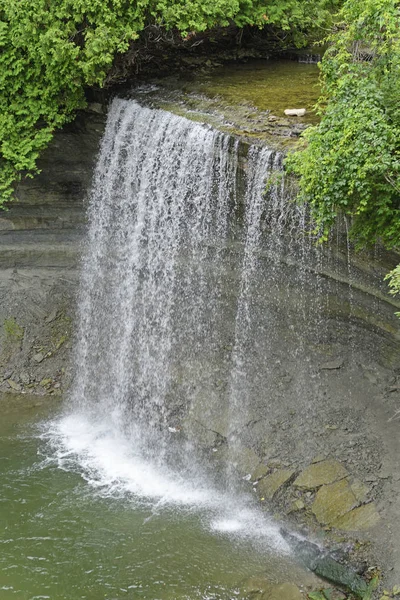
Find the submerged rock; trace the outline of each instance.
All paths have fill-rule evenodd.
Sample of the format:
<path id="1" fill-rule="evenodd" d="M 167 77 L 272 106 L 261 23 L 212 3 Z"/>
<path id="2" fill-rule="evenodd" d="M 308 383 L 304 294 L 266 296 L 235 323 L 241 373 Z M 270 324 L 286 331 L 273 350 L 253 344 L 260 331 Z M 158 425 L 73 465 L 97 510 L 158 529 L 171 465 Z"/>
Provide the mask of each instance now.
<path id="1" fill-rule="evenodd" d="M 285 530 L 281 529 L 281 533 L 291 546 L 300 561 L 313 572 L 320 577 L 350 591 L 362 599 L 368 590 L 368 584 L 352 569 L 339 563 L 321 549 L 315 544 L 303 539 L 297 537 Z"/>
<path id="2" fill-rule="evenodd" d="M 306 468 L 297 478 L 294 483 L 294 486 L 306 490 L 312 490 L 321 486 L 333 483 L 348 476 L 348 472 L 342 464 L 335 460 L 326 460 L 321 462 L 313 464 Z"/>
<path id="3" fill-rule="evenodd" d="M 257 595 L 263 594 L 271 585 L 270 581 L 262 577 L 251 577 L 246 580 L 242 582 L 240 586 L 240 590 L 241 594 L 245 597 L 253 597 Z"/>
<path id="4" fill-rule="evenodd" d="M 252 577 L 241 584 L 240 588 L 241 598 L 257 598 L 261 600 L 303 600 L 303 596 L 297 586 L 291 583 L 273 584 L 268 580 L 261 577 Z"/>
<path id="5" fill-rule="evenodd" d="M 272 586 L 263 593 L 261 597 L 262 600 L 303 600 L 303 596 L 297 586 L 293 584 L 287 583 L 276 585 Z"/>

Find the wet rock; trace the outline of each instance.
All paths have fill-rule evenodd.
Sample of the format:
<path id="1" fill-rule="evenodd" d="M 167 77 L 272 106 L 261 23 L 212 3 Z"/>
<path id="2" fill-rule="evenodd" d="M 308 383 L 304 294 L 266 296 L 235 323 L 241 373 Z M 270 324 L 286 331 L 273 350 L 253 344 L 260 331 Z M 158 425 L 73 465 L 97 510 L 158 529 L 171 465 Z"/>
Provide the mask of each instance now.
<path id="1" fill-rule="evenodd" d="M 30 383 L 30 377 L 28 373 L 26 372 L 21 372 L 19 376 L 19 378 L 20 382 L 26 385 Z"/>
<path id="2" fill-rule="evenodd" d="M 262 600 L 303 600 L 303 596 L 297 586 L 293 584 L 287 583 L 276 585 L 272 586 L 263 593 L 261 597 Z"/>
<path id="3" fill-rule="evenodd" d="M 322 455 L 318 455 L 312 460 L 312 464 L 318 463 L 324 461 L 326 458 L 327 457 L 321 454 Z"/>
<path id="4" fill-rule="evenodd" d="M 364 502 L 367 498 L 370 491 L 370 489 L 363 483 L 359 480 L 355 479 L 351 485 L 351 488 L 353 493 L 359 502 Z"/>
<path id="5" fill-rule="evenodd" d="M 278 490 L 292 478 L 295 473 L 295 470 L 289 469 L 283 469 L 275 472 L 261 480 L 258 485 L 257 490 L 260 497 L 271 500 Z"/>
<path id="6" fill-rule="evenodd" d="M 45 319 L 44 319 L 46 323 L 50 323 L 54 321 L 57 317 L 58 311 L 55 307 Z"/>
<path id="7" fill-rule="evenodd" d="M 292 512 L 303 510 L 305 507 L 305 503 L 300 499 L 298 499 L 293 502 L 293 503 L 291 511 Z"/>
<path id="8" fill-rule="evenodd" d="M 346 531 L 357 531 L 370 529 L 376 526 L 381 519 L 374 503 L 370 503 L 354 509 L 330 524 L 334 527 Z"/>
<path id="9" fill-rule="evenodd" d="M 102 104 L 97 102 L 92 102 L 87 105 L 87 109 L 85 110 L 99 114 L 103 114 L 104 112 L 104 108 Z"/>
<path id="10" fill-rule="evenodd" d="M 378 474 L 378 478 L 381 479 L 389 479 L 393 474 L 392 470 L 388 469 L 382 468 Z"/>
<path id="11" fill-rule="evenodd" d="M 387 389 L 387 390 L 389 393 L 396 392 L 400 391 L 400 386 L 392 386 L 388 388 Z"/>
<path id="12" fill-rule="evenodd" d="M 321 364 L 320 369 L 323 370 L 335 370 L 340 369 L 343 365 L 343 361 L 342 359 L 338 359 L 336 360 L 328 361 L 328 362 Z"/>
<path id="13" fill-rule="evenodd" d="M 312 511 L 321 524 L 329 524 L 344 515 L 357 505 L 357 500 L 346 480 L 342 480 L 333 484 L 322 486 L 317 493 L 312 507 Z"/>
<path id="14" fill-rule="evenodd" d="M 299 116 L 297 117 L 303 116 L 306 114 L 306 110 L 305 108 L 301 108 L 299 109 L 286 109 L 284 110 L 284 114 L 287 116 Z"/>
<path id="15" fill-rule="evenodd" d="M 372 384 L 378 384 L 379 382 L 378 377 L 373 373 L 369 371 L 366 371 L 364 374 L 366 378 Z"/>
<path id="16" fill-rule="evenodd" d="M 251 448 L 243 447 L 238 449 L 236 453 L 236 457 L 234 461 L 236 468 L 240 474 L 245 475 L 253 472 L 259 463 L 260 459 L 256 453 Z"/>
<path id="17" fill-rule="evenodd" d="M 12 368 L 10 368 L 5 370 L 3 376 L 3 380 L 7 380 L 7 379 L 11 378 L 14 372 L 14 369 Z"/>
<path id="18" fill-rule="evenodd" d="M 306 490 L 311 490 L 321 486 L 333 483 L 348 476 L 348 472 L 342 464 L 335 460 L 326 460 L 321 462 L 312 464 L 303 471 L 294 482 L 294 486 Z"/>
<path id="19" fill-rule="evenodd" d="M 373 476 L 373 475 L 366 477 L 366 481 L 372 483 L 377 482 L 377 477 Z"/>
<path id="20" fill-rule="evenodd" d="M 45 356 L 43 353 L 39 352 L 40 353 L 35 354 L 32 358 L 33 361 L 37 363 L 41 363 L 44 360 Z"/>
<path id="21" fill-rule="evenodd" d="M 21 387 L 18 383 L 11 379 L 8 379 L 7 382 L 10 388 L 16 391 L 21 391 Z"/>
<path id="22" fill-rule="evenodd" d="M 291 546 L 301 562 L 309 569 L 317 575 L 352 592 L 358 596 L 363 598 L 368 589 L 366 582 L 351 568 L 339 563 L 330 556 L 322 551 L 317 545 L 308 541 L 297 537 L 281 528 L 281 533 Z"/>
<path id="23" fill-rule="evenodd" d="M 266 476 L 269 471 L 269 467 L 268 466 L 263 464 L 259 464 L 252 474 L 251 477 L 251 481 L 255 482 L 262 478 Z"/>

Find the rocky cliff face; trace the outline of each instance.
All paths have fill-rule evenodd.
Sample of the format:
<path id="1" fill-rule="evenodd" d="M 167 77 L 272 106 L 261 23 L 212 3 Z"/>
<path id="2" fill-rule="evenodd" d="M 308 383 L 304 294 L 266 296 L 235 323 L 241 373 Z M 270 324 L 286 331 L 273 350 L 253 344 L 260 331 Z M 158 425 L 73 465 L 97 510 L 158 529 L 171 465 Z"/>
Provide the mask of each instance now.
<path id="1" fill-rule="evenodd" d="M 68 356 L 71 345 L 72 325 L 78 278 L 78 266 L 85 223 L 85 200 L 105 123 L 105 117 L 99 113 L 92 112 L 79 115 L 75 123 L 58 133 L 40 161 L 41 174 L 33 179 L 26 179 L 17 187 L 16 198 L 8 210 L 0 213 L 0 391 L 29 390 L 39 393 L 59 393 L 68 371 Z"/>

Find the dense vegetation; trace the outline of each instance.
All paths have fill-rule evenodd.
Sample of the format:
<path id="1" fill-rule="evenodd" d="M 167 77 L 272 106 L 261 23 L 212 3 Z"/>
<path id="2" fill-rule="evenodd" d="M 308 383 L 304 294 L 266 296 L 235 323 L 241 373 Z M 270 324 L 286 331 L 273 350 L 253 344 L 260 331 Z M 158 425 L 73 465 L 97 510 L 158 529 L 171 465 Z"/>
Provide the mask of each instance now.
<path id="1" fill-rule="evenodd" d="M 350 233 L 359 247 L 378 242 L 382 243 L 388 248 L 398 249 L 400 245 L 400 3 L 395 0 L 345 0 L 335 30 L 328 38 L 329 46 L 321 64 L 323 92 L 319 107 L 322 122 L 305 133 L 305 149 L 291 155 L 288 160 L 289 168 L 300 176 L 300 200 L 309 203 L 322 240 L 326 238 L 339 212 L 351 217 Z M 392 294 L 400 294 L 400 265 L 387 276 Z"/>
<path id="2" fill-rule="evenodd" d="M 321 121 L 318 126 L 308 129 L 305 135 L 305 150 L 292 155 L 288 162 L 289 167 L 300 176 L 300 198 L 311 206 L 314 218 L 325 240 L 338 212 L 350 215 L 352 222 L 351 234 L 360 246 L 380 241 L 388 248 L 400 246 L 400 4 L 394 0 L 347 0 L 343 5 L 335 30 L 329 37 L 329 47 L 321 64 L 323 92 L 319 107 Z"/>
<path id="3" fill-rule="evenodd" d="M 12 195 L 13 185 L 21 175 L 35 173 L 37 157 L 52 138 L 54 130 L 72 119 L 77 109 L 85 106 L 84 86 L 102 85 L 117 55 L 126 52 L 132 43 L 139 43 L 150 26 L 178 32 L 184 38 L 190 38 L 196 33 L 218 26 L 223 27 L 233 23 L 238 26 L 273 27 L 293 31 L 295 41 L 299 44 L 304 43 L 306 34 L 312 29 L 324 26 L 337 0 L 228 0 L 0 0 L 0 205 Z"/>

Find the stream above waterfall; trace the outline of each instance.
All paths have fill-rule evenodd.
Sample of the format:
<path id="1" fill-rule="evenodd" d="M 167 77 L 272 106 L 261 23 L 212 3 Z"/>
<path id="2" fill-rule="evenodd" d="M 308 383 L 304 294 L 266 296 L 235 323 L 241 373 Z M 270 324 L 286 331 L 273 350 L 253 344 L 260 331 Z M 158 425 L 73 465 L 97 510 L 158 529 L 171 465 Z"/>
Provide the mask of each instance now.
<path id="1" fill-rule="evenodd" d="M 319 71 L 316 64 L 301 64 L 288 60 L 253 60 L 242 63 L 232 63 L 198 71 L 194 74 L 189 72 L 185 72 L 147 81 L 144 85 L 128 90 L 126 96 L 138 99 L 196 121 L 203 121 L 211 124 L 219 129 L 256 143 L 263 143 L 275 148 L 286 149 L 294 146 L 300 133 L 309 125 L 317 123 L 319 118 L 314 109 L 318 99 L 320 90 L 318 77 Z M 307 110 L 303 117 L 285 116 L 284 109 L 303 108 Z"/>

